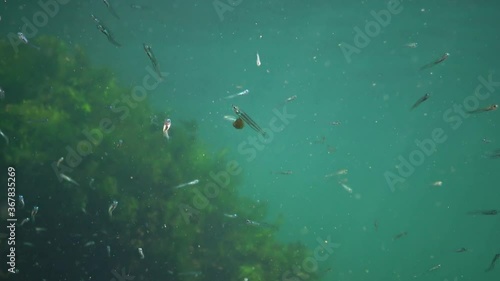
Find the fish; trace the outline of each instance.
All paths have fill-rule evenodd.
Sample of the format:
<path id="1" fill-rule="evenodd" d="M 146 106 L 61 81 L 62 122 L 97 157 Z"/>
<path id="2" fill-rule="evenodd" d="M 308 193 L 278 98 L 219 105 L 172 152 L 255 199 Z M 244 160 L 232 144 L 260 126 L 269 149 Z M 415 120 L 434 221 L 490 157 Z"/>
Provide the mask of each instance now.
<path id="1" fill-rule="evenodd" d="M 257 66 L 261 66 L 261 62 L 260 57 L 258 51 L 256 54 L 256 64 Z"/>
<path id="2" fill-rule="evenodd" d="M 19 32 L 17 34 L 19 39 L 24 43 L 38 50 L 40 50 L 40 47 L 33 44 L 29 42 L 25 35 L 23 33 Z"/>
<path id="3" fill-rule="evenodd" d="M 153 52 L 151 47 L 145 43 L 143 43 L 143 47 L 152 64 L 155 71 L 161 79 L 162 77 L 163 79 L 159 66 L 159 64 Z"/>
<path id="4" fill-rule="evenodd" d="M 0 89 L 0 100 L 6 99 L 5 98 L 5 92 L 1 87 Z"/>
<path id="5" fill-rule="evenodd" d="M 489 156 L 490 159 L 495 159 L 500 158 L 500 149 L 495 150 L 497 151 L 492 152 Z"/>
<path id="6" fill-rule="evenodd" d="M 96 24 L 100 24 L 101 21 L 95 16 L 92 14 L 90 15 Z"/>
<path id="7" fill-rule="evenodd" d="M 499 211 L 491 209 L 493 210 L 481 210 L 468 212 L 469 215 L 497 215 Z"/>
<path id="8" fill-rule="evenodd" d="M 273 173 L 275 174 L 288 175 L 292 175 L 293 173 L 293 171 L 291 170 L 282 170 L 284 171 L 278 171 Z"/>
<path id="9" fill-rule="evenodd" d="M 487 272 L 493 270 L 496 262 L 499 258 L 500 260 L 500 253 L 497 253 L 492 260 L 489 267 L 484 271 Z"/>
<path id="10" fill-rule="evenodd" d="M 36 233 L 40 233 L 48 230 L 45 228 L 39 227 L 35 227 L 35 229 Z"/>
<path id="11" fill-rule="evenodd" d="M 102 24 L 102 23 L 98 23 L 100 24 L 97 24 L 97 29 L 100 31 L 107 37 L 108 41 L 117 47 L 121 47 L 122 45 L 118 42 L 115 39 L 111 33 L 107 28 L 107 27 Z"/>
<path id="12" fill-rule="evenodd" d="M 143 250 L 140 246 L 138 249 L 138 254 L 139 252 L 140 259 L 144 259 L 145 258 Z"/>
<path id="13" fill-rule="evenodd" d="M 111 14 L 117 18 L 117 19 L 121 19 L 120 18 L 114 9 L 111 5 L 108 0 L 103 0 L 103 2 L 106 6 Z"/>
<path id="14" fill-rule="evenodd" d="M 195 180 L 185 183 L 179 185 L 173 188 L 178 189 L 186 186 L 198 184 L 199 182 L 198 178 L 197 180 L 196 178 Z"/>
<path id="15" fill-rule="evenodd" d="M 350 187 L 345 184 L 341 182 L 338 183 L 344 188 L 344 191 L 345 189 L 348 193 L 352 194 L 353 192 L 353 191 Z"/>
<path id="16" fill-rule="evenodd" d="M 20 209 L 23 209 L 25 206 L 24 196 L 23 195 L 19 195 L 18 198 Z"/>
<path id="17" fill-rule="evenodd" d="M 273 225 L 263 222 L 259 222 L 247 219 L 245 219 L 245 224 L 256 227 L 260 227 L 269 228 L 276 230 L 277 230 L 277 227 Z"/>
<path id="18" fill-rule="evenodd" d="M 463 248 L 459 248 L 455 250 L 454 251 L 454 252 L 459 253 L 465 252 L 468 250 L 466 248 L 462 247 Z"/>
<path id="19" fill-rule="evenodd" d="M 430 95 L 431 94 L 427 93 L 426 94 L 417 100 L 413 106 L 412 106 L 410 110 L 412 110 L 419 106 L 422 103 L 428 99 L 429 99 Z"/>
<path id="20" fill-rule="evenodd" d="M 118 201 L 114 200 L 113 201 L 108 208 L 108 213 L 110 218 L 112 218 L 113 211 L 115 210 L 118 204 Z"/>
<path id="21" fill-rule="evenodd" d="M 29 42 L 25 35 L 23 33 L 19 32 L 17 34 L 19 39 L 24 43 L 27 44 Z"/>
<path id="22" fill-rule="evenodd" d="M 475 110 L 469 111 L 467 111 L 467 113 L 472 114 L 480 113 L 484 112 L 493 111 L 497 109 L 498 107 L 498 105 L 496 104 L 492 104 L 494 105 L 491 105 L 487 107 L 481 108 Z"/>
<path id="23" fill-rule="evenodd" d="M 235 114 L 236 114 L 246 123 L 253 129 L 257 132 L 261 134 L 262 136 L 267 137 L 267 133 L 252 119 L 244 112 L 237 106 L 233 105 L 232 106 L 233 110 Z"/>
<path id="24" fill-rule="evenodd" d="M 441 264 L 438 264 L 430 268 L 424 272 L 422 274 L 413 276 L 415 278 L 421 276 L 423 276 L 433 271 L 437 270 L 441 268 Z"/>
<path id="25" fill-rule="evenodd" d="M 445 53 L 443 56 L 436 60 L 432 62 L 421 67 L 420 70 L 422 70 L 427 69 L 436 65 L 444 61 L 448 58 L 450 54 L 449 53 Z"/>
<path id="26" fill-rule="evenodd" d="M 225 99 L 231 99 L 236 97 L 245 95 L 249 94 L 249 90 L 247 89 L 243 91 L 236 94 L 230 95 L 225 97 Z"/>
<path id="27" fill-rule="evenodd" d="M 26 223 L 30 221 L 30 218 L 27 218 L 23 219 L 19 225 L 20 226 L 22 226 Z"/>
<path id="28" fill-rule="evenodd" d="M 77 186 L 79 186 L 79 184 L 74 180 L 68 176 L 62 173 L 60 173 L 59 176 L 64 180 Z"/>
<path id="29" fill-rule="evenodd" d="M 64 157 L 61 157 L 57 162 L 56 167 L 58 167 L 59 169 L 60 164 L 64 161 Z"/>
<path id="30" fill-rule="evenodd" d="M 34 224 L 35 220 L 35 217 L 38 212 L 39 208 L 38 206 L 34 206 L 31 213 L 31 219 L 33 222 Z"/>
<path id="31" fill-rule="evenodd" d="M 236 214 L 230 214 L 224 213 L 224 216 L 230 218 L 236 218 L 239 216 L 235 213 Z"/>
<path id="32" fill-rule="evenodd" d="M 342 169 L 338 171 L 334 174 L 337 175 L 344 175 L 348 174 L 348 169 Z"/>
<path id="33" fill-rule="evenodd" d="M 168 132 L 171 126 L 171 119 L 166 119 L 164 123 L 163 129 L 163 133 L 164 135 L 167 139 L 168 141 L 170 138 L 169 134 Z"/>
<path id="34" fill-rule="evenodd" d="M 441 264 L 438 264 L 430 268 L 427 272 L 431 272 L 436 270 L 440 268 L 441 268 Z"/>
<path id="35" fill-rule="evenodd" d="M 441 181 L 436 181 L 432 183 L 432 186 L 434 186 L 438 187 L 443 185 L 443 182 Z"/>
<path id="36" fill-rule="evenodd" d="M 286 103 L 290 102 L 296 99 L 297 97 L 297 95 L 292 95 L 294 96 L 289 97 L 285 100 L 285 104 Z"/>
<path id="37" fill-rule="evenodd" d="M 1 129 L 0 132 L 0 136 L 2 136 L 2 137 L 6 142 L 7 145 L 9 145 L 9 139 Z"/>
<path id="38" fill-rule="evenodd" d="M 402 232 L 398 234 L 393 237 L 393 240 L 396 240 L 401 238 L 407 235 L 408 234 L 405 230 L 404 232 Z"/>
<path id="39" fill-rule="evenodd" d="M 106 248 L 106 250 L 108 258 L 111 257 L 111 249 L 109 245 L 107 245 Z"/>
<path id="40" fill-rule="evenodd" d="M 410 42 L 412 43 L 407 43 L 403 45 L 404 47 L 411 48 L 416 48 L 418 47 L 418 43 L 414 42 Z"/>

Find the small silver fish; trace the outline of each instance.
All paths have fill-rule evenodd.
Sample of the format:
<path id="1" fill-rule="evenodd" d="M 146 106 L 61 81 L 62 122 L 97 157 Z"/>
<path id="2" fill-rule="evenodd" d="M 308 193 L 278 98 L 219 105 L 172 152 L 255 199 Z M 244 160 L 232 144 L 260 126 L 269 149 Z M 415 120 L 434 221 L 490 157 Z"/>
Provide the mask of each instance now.
<path id="1" fill-rule="evenodd" d="M 9 139 L 2 131 L 1 129 L 0 132 L 0 136 L 2 136 L 6 142 L 7 145 L 9 145 Z"/>
<path id="2" fill-rule="evenodd" d="M 25 207 L 25 203 L 23 195 L 19 195 L 18 198 L 20 208 L 23 209 Z"/>
<path id="3" fill-rule="evenodd" d="M 298 96 L 294 95 L 290 97 L 285 100 L 285 103 L 290 102 L 296 99 L 297 97 Z"/>
<path id="4" fill-rule="evenodd" d="M 140 246 L 138 249 L 138 254 L 139 252 L 140 259 L 144 259 L 145 258 L 143 250 Z"/>
<path id="5" fill-rule="evenodd" d="M 249 90 L 247 89 L 243 91 L 235 94 L 230 95 L 225 97 L 225 99 L 231 99 L 236 97 L 245 95 L 249 94 Z"/>
<path id="6" fill-rule="evenodd" d="M 35 217 L 38 212 L 39 208 L 38 206 L 34 206 L 32 211 L 31 214 L 31 219 L 33 222 L 34 224 L 35 220 Z"/>
<path id="7" fill-rule="evenodd" d="M 60 164 L 64 161 L 64 157 L 61 157 L 57 162 L 56 167 L 60 167 Z"/>
<path id="8" fill-rule="evenodd" d="M 30 43 L 24 34 L 20 32 L 17 33 L 19 39 L 24 43 L 38 50 L 40 50 L 40 47 L 32 44 L 33 43 Z"/>
<path id="9" fill-rule="evenodd" d="M 116 208 L 118 204 L 118 201 L 114 200 L 111 204 L 108 209 L 108 213 L 110 218 L 112 217 L 113 212 Z"/>
<path id="10" fill-rule="evenodd" d="M 408 43 L 402 46 L 409 48 L 416 48 L 418 47 L 418 43 L 414 42 L 410 42 L 412 43 Z"/>
<path id="11" fill-rule="evenodd" d="M 341 182 L 338 183 L 344 188 L 344 191 L 345 189 L 348 193 L 352 194 L 353 192 L 353 191 L 350 187 L 345 184 Z"/>
<path id="12" fill-rule="evenodd" d="M 166 140 L 170 139 L 169 133 L 168 133 L 172 123 L 171 124 L 171 119 L 165 119 L 165 120 L 162 131 L 163 131 L 164 136 L 168 139 Z"/>
<path id="13" fill-rule="evenodd" d="M 26 223 L 30 221 L 30 218 L 27 218 L 23 219 L 19 225 L 20 226 L 22 226 Z"/>
<path id="14" fill-rule="evenodd" d="M 103 0 L 104 3 L 108 9 L 110 13 L 118 19 L 120 19 L 119 15 L 116 12 L 109 2 L 108 0 Z"/>
<path id="15" fill-rule="evenodd" d="M 429 272 L 434 271 L 440 268 L 441 268 L 441 264 L 437 264 L 439 265 L 434 266 L 427 271 Z"/>
<path id="16" fill-rule="evenodd" d="M 173 188 L 177 189 L 187 186 L 194 185 L 199 183 L 199 181 L 200 180 L 196 179 L 195 180 L 185 183 L 179 185 Z"/>
<path id="17" fill-rule="evenodd" d="M 79 186 L 79 184 L 74 180 L 68 176 L 62 173 L 60 173 L 59 176 L 64 180 L 73 184 L 77 186 Z"/>
<path id="18" fill-rule="evenodd" d="M 35 231 L 38 233 L 40 233 L 46 231 L 47 231 L 47 229 L 42 227 L 35 227 Z"/>

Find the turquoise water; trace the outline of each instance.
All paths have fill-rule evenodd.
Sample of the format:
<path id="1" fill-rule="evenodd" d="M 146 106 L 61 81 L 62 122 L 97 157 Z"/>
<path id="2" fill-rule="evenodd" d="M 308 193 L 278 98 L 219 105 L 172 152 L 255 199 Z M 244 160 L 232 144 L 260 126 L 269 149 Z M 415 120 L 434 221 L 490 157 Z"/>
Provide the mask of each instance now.
<path id="1" fill-rule="evenodd" d="M 468 111 L 500 103 L 499 5 L 491 0 L 476 3 L 421 1 L 402 1 L 383 25 L 376 21 L 371 12 L 382 13 L 388 9 L 386 1 L 339 2 L 329 1 L 257 1 L 241 0 L 224 13 L 217 13 L 212 1 L 137 1 L 150 9 L 138 10 L 129 8 L 131 1 L 112 1 L 120 20 L 109 13 L 101 1 L 70 1 L 35 34 L 54 35 L 69 43 L 82 46 L 96 66 L 107 66 L 116 73 L 122 85 L 131 87 L 140 84 L 150 63 L 142 48 L 143 42 L 151 45 L 163 71 L 169 74 L 147 99 L 157 111 L 171 111 L 172 134 L 175 138 L 175 123 L 194 118 L 200 127 L 200 139 L 216 152 L 229 148 L 228 158 L 238 161 L 244 169 L 243 195 L 269 204 L 271 220 L 282 214 L 285 220 L 279 235 L 285 241 L 303 241 L 313 250 L 319 239 L 341 244 L 335 253 L 318 264 L 322 270 L 331 268 L 324 280 L 407 280 L 417 278 L 421 280 L 499 280 L 500 268 L 484 273 L 495 254 L 499 253 L 500 227 L 498 216 L 469 216 L 468 211 L 500 209 L 498 177 L 500 160 L 487 158 L 488 153 L 500 148 L 499 110 L 459 117 L 454 108 L 462 104 Z M 262 127 L 267 128 L 277 111 L 285 110 L 294 117 L 268 141 L 249 160 L 249 139 L 257 136 L 249 127 L 237 132 L 223 116 L 233 114 L 231 104 L 236 104 Z M 41 8 L 27 1 L 0 3 L 0 29 L 4 35 L 19 31 L 23 24 L 22 17 L 30 19 Z M 91 13 L 102 19 L 123 46 L 116 49 L 95 27 Z M 362 30 L 371 25 L 380 27 L 363 47 L 355 44 L 356 26 Z M 433 141 L 436 149 L 426 154 L 415 142 L 433 139 L 433 131 L 441 134 Z M 449 59 L 421 72 L 419 68 L 442 57 L 444 53 L 449 53 Z M 483 98 L 474 98 L 475 89 L 486 80 L 494 80 L 493 86 L 480 88 Z M 405 175 L 400 173 L 401 159 L 408 161 L 413 169 Z M 411 112 L 410 107 L 427 92 L 431 97 Z M 347 58 L 342 50 L 348 43 L 359 50 Z M 228 100 L 223 97 L 245 90 L 251 91 L 247 95 Z M 397 183 L 386 180 L 388 173 L 399 176 Z M 346 168 L 348 174 L 324 177 Z M 353 190 L 350 194 L 338 182 L 342 181 Z M 393 236 L 406 231 L 408 235 L 396 240 Z M 439 264 L 442 268 L 425 274 L 427 270 Z M 460 247 L 468 248 L 466 253 L 454 253 Z M 262 65 L 256 66 L 256 52 L 260 57 Z M 409 43 L 418 43 L 416 48 L 404 47 Z M 293 171 L 291 175 L 281 175 L 279 171 Z M 295 95 L 296 99 L 285 104 L 286 99 Z M 442 186 L 432 186 L 435 181 L 443 181 Z"/>

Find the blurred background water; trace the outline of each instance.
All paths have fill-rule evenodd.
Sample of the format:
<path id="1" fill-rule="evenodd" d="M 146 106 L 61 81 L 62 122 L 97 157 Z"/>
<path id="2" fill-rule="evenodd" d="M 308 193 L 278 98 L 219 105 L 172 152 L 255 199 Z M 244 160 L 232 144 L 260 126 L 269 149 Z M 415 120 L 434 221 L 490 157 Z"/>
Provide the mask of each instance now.
<path id="1" fill-rule="evenodd" d="M 494 1 L 400 1 L 400 10 L 369 41 L 367 45 L 347 59 L 340 46 L 355 45 L 356 27 L 364 31 L 367 24 L 376 22 L 371 12 L 387 11 L 388 1 L 264 1 L 220 1 L 115 1 L 109 0 L 121 19 L 113 16 L 102 1 L 69 1 L 29 39 L 33 41 L 40 35 L 54 35 L 70 44 L 82 46 L 95 66 L 109 67 L 117 76 L 120 84 L 129 87 L 142 84 L 145 68 L 151 64 L 143 49 L 143 42 L 151 45 L 163 71 L 170 74 L 146 100 L 159 112 L 169 111 L 173 123 L 172 134 L 175 138 L 175 123 L 193 119 L 199 124 L 201 140 L 216 152 L 228 148 L 228 158 L 238 161 L 244 169 L 244 183 L 240 188 L 242 194 L 269 204 L 272 218 L 282 214 L 285 220 L 279 235 L 283 241 L 303 241 L 312 249 L 317 246 L 317 239 L 328 239 L 342 246 L 321 266 L 332 268 L 324 280 L 410 280 L 416 275 L 422 280 L 499 280 L 500 269 L 484 273 L 495 254 L 500 252 L 500 224 L 497 216 L 467 216 L 467 211 L 500 209 L 499 171 L 500 160 L 487 158 L 488 153 L 500 148 L 499 110 L 466 117 L 458 128 L 443 115 L 472 96 L 481 78 L 497 81 L 488 98 L 480 101 L 480 108 L 500 103 L 500 61 L 499 4 Z M 296 94 L 296 99 L 286 104 L 286 111 L 296 116 L 249 160 L 238 146 L 249 147 L 243 143 L 256 135 L 250 128 L 237 132 L 223 116 L 232 114 L 231 104 L 238 105 L 263 127 L 267 127 L 276 110 L 281 110 L 286 99 Z M 406 159 L 418 148 L 414 141 L 430 139 L 435 128 L 441 128 L 447 139 L 408 176 L 392 188 L 385 176 L 387 172 L 397 174 L 401 156 Z M 7 1 L 0 4 L 0 31 L 4 36 L 21 31 L 25 18 L 32 22 L 34 14 L 42 8 L 34 1 Z M 109 43 L 96 27 L 91 14 L 101 19 L 123 46 L 118 48 Z M 419 71 L 420 67 L 441 57 L 445 53 L 451 54 L 447 60 L 429 69 Z M 410 107 L 427 92 L 431 94 L 430 99 L 411 112 Z M 245 90 L 251 91 L 248 95 L 229 100 L 223 97 Z M 338 183 L 343 180 L 354 192 L 349 193 Z M 348 174 L 324 177 L 346 168 Z M 214 3 L 231 9 L 218 13 Z M 394 235 L 407 231 L 407 236 L 394 241 Z M 439 270 L 422 274 L 437 264 L 442 265 Z M 465 253 L 454 253 L 461 246 L 470 250 Z M 258 52 L 262 63 L 260 67 L 255 64 Z M 142 5 L 145 9 L 133 9 L 130 4 Z M 409 43 L 418 43 L 416 48 L 404 47 Z M 443 181 L 442 186 L 432 186 L 435 181 Z M 293 171 L 288 176 L 280 171 Z"/>

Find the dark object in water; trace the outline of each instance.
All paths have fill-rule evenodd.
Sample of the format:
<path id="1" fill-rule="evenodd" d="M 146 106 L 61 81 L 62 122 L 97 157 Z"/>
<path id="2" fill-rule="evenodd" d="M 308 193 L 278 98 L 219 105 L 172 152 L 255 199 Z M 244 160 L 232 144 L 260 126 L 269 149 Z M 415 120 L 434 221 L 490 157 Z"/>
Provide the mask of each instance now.
<path id="1" fill-rule="evenodd" d="M 427 100 L 430 96 L 429 92 L 428 94 L 427 92 L 426 94 L 416 101 L 416 102 L 411 108 L 411 110 L 415 109 L 417 107 L 422 103 Z"/>
<path id="2" fill-rule="evenodd" d="M 493 270 L 496 262 L 500 257 L 500 254 L 496 254 L 490 264 L 490 266 L 484 271 L 487 272 Z"/>
<path id="3" fill-rule="evenodd" d="M 244 127 L 244 123 L 242 119 L 240 118 L 236 119 L 233 123 L 233 127 L 237 129 L 242 129 Z"/>
<path id="4" fill-rule="evenodd" d="M 489 158 L 492 159 L 499 159 L 500 157 L 500 149 L 497 149 L 497 150 L 490 153 Z"/>
<path id="5" fill-rule="evenodd" d="M 267 135 L 265 131 L 251 118 L 244 112 L 243 111 L 239 109 L 239 107 L 233 105 L 233 111 L 238 115 L 239 119 L 241 119 L 246 123 L 253 129 L 257 132 L 261 134 L 262 136 L 266 137 Z"/>
<path id="6" fill-rule="evenodd" d="M 393 239 L 394 240 L 400 239 L 401 238 L 407 235 L 408 234 L 405 230 L 405 232 L 400 233 L 394 236 Z"/>
<path id="7" fill-rule="evenodd" d="M 448 58 L 450 54 L 449 53 L 445 53 L 443 56 L 436 60 L 421 67 L 420 70 L 428 69 L 429 68 L 438 64 L 442 62 Z"/>
<path id="8" fill-rule="evenodd" d="M 467 213 L 470 215 L 497 215 L 498 213 L 498 211 L 496 210 L 479 210 L 477 211 L 473 211 Z"/>
<path id="9" fill-rule="evenodd" d="M 479 108 L 475 110 L 470 111 L 466 111 L 468 112 L 466 113 L 473 114 L 484 112 L 493 111 L 498 109 L 498 105 L 497 104 L 493 104 L 491 105 L 483 108 Z"/>

